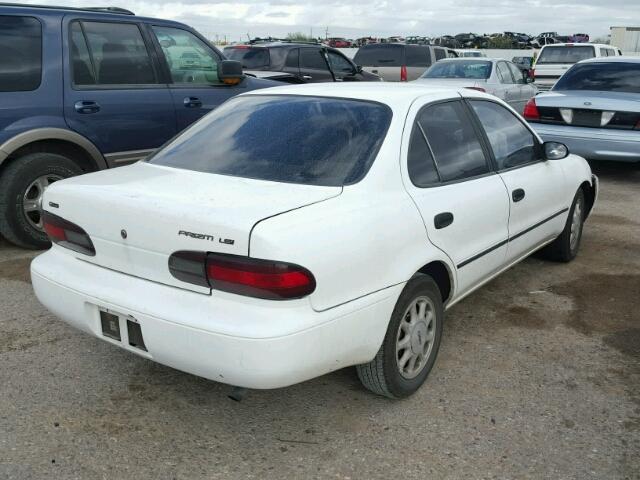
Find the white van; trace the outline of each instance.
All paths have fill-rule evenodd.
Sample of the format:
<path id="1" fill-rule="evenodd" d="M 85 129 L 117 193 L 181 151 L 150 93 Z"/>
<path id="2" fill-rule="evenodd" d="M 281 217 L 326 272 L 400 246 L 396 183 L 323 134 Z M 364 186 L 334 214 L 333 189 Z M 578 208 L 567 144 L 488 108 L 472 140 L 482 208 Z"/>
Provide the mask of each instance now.
<path id="1" fill-rule="evenodd" d="M 550 90 L 559 78 L 574 64 L 582 60 L 597 57 L 604 57 L 621 55 L 619 49 L 610 45 L 602 44 L 580 43 L 564 43 L 560 44 L 546 45 L 541 49 L 534 66 L 535 83 L 539 90 L 544 91 Z"/>

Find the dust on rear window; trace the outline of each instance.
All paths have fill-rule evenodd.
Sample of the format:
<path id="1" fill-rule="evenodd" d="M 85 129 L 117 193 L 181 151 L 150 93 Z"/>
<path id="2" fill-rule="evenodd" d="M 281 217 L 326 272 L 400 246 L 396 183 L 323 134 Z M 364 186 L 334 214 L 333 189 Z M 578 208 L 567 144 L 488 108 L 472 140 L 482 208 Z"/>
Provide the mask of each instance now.
<path id="1" fill-rule="evenodd" d="M 336 98 L 288 95 L 252 95 L 231 99 L 198 122 L 150 158 L 149 163 L 216 174 L 280 182 L 324 186 L 341 186 L 358 182 L 369 170 L 386 135 L 392 117 L 391 108 L 376 102 Z"/>

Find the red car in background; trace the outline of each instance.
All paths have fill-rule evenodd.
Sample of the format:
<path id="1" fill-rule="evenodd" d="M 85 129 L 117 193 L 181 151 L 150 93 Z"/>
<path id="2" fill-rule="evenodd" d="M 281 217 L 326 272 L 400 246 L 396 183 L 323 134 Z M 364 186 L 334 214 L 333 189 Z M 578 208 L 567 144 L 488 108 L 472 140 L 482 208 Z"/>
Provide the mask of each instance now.
<path id="1" fill-rule="evenodd" d="M 343 38 L 328 38 L 325 43 L 329 46 L 333 48 L 348 48 L 352 47 L 352 43 L 350 41 Z"/>

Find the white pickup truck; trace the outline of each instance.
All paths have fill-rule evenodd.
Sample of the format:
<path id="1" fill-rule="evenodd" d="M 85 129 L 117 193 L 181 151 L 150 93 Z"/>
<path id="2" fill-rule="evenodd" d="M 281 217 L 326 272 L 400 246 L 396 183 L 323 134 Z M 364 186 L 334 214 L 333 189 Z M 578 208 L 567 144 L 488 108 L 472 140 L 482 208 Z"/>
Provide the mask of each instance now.
<path id="1" fill-rule="evenodd" d="M 561 44 L 546 45 L 542 48 L 534 66 L 535 83 L 540 91 L 546 91 L 550 90 L 559 78 L 572 66 L 579 61 L 597 57 L 604 57 L 622 55 L 619 49 L 610 45 L 602 44 L 578 43 L 565 43 Z"/>

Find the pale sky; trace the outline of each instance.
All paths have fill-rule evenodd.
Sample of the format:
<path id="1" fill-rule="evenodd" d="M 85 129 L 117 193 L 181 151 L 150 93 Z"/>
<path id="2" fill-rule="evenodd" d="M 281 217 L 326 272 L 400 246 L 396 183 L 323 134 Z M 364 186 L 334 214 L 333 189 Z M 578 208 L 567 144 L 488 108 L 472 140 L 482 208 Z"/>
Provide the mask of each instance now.
<path id="1" fill-rule="evenodd" d="M 577 33 L 588 33 L 594 38 L 608 35 L 610 26 L 640 26 L 640 0 L 394 0 L 322 0 L 310 1 L 288 0 L 242 0 L 238 2 L 197 0 L 193 1 L 158 0 L 27 0 L 27 3 L 79 6 L 118 6 L 132 10 L 138 15 L 171 19 L 187 23 L 211 39 L 218 37 L 234 41 L 246 38 L 247 33 L 251 36 L 284 36 L 290 32 L 301 32 L 324 37 L 326 27 L 330 36 L 343 36 L 352 38 L 364 36 L 416 35 L 433 36 L 471 32 L 480 34 L 507 31 L 537 34 L 546 31 L 555 31 L 562 35 Z"/>

